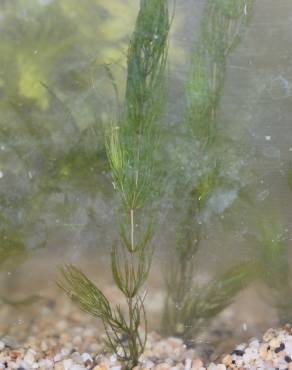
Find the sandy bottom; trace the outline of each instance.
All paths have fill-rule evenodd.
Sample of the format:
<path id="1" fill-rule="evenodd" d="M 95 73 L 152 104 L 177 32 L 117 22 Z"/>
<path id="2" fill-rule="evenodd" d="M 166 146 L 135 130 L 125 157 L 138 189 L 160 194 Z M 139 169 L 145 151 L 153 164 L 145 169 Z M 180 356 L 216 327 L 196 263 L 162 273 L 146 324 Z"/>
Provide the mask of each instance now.
<path id="1" fill-rule="evenodd" d="M 153 330 L 159 328 L 160 317 L 163 301 L 163 291 L 153 284 L 153 288 L 149 294 L 147 306 L 151 332 L 148 338 L 145 354 L 141 358 L 140 368 L 164 370 L 170 368 L 192 370 L 237 368 L 241 369 L 290 369 L 289 360 L 290 353 L 276 350 L 282 343 L 288 343 L 288 328 L 284 330 L 285 335 L 275 332 L 265 339 L 253 341 L 249 344 L 239 345 L 241 343 L 249 343 L 249 339 L 256 335 L 260 338 L 274 317 L 274 311 L 268 307 L 259 305 L 257 289 L 253 288 L 248 289 L 238 296 L 233 305 L 220 314 L 203 333 L 199 335 L 191 346 L 186 346 L 180 338 L 163 338 Z M 39 292 L 39 297 L 35 302 L 25 306 L 13 307 L 7 304 L 2 305 L 0 313 L 0 331 L 3 335 L 0 341 L 0 369 L 37 369 L 82 370 L 86 369 L 105 370 L 120 370 L 121 365 L 114 354 L 105 352 L 102 339 L 103 331 L 99 321 L 80 311 L 53 283 Z M 109 284 L 104 288 L 104 292 L 112 303 L 121 303 L 121 297 L 114 286 Z M 283 353 L 285 367 L 279 365 L 276 360 Z M 272 345 L 268 344 L 274 338 L 278 340 Z M 262 348 L 262 344 L 267 344 L 266 352 Z M 270 363 L 265 366 L 265 358 L 269 359 Z M 265 309 L 265 315 L 261 314 Z"/>
<path id="2" fill-rule="evenodd" d="M 86 369 L 103 370 L 120 370 L 121 366 L 114 354 L 105 352 L 102 339 L 103 329 L 99 321 L 80 311 L 56 286 L 55 267 L 53 274 L 46 270 L 47 266 L 57 266 L 54 262 L 48 263 L 48 259 L 41 259 L 23 265 L 13 280 L 8 274 L 1 282 L 2 295 L 17 298 L 37 293 L 39 298 L 33 303 L 16 307 L 6 304 L 0 305 L 0 368 L 21 370 L 36 369 L 82 370 Z M 164 298 L 163 279 L 158 273 L 152 273 L 149 280 L 146 307 L 148 315 L 150 332 L 145 352 L 141 359 L 140 368 L 164 370 L 169 368 L 191 370 L 215 369 L 222 370 L 231 368 L 246 369 L 292 369 L 289 362 L 290 352 L 282 350 L 280 346 L 281 342 L 289 349 L 290 332 L 287 328 L 282 332 L 273 332 L 272 338 L 262 337 L 269 327 L 277 327 L 277 317 L 275 312 L 262 297 L 261 287 L 253 286 L 240 293 L 232 305 L 225 310 L 200 334 L 194 333 L 195 339 L 191 346 L 184 344 L 180 338 L 163 338 L 158 334 L 159 330 Z M 96 263 L 83 269 L 90 277 L 99 276 L 97 283 L 111 302 L 123 304 L 122 297 L 112 283 L 107 268 L 100 267 L 96 272 Z M 276 343 L 268 344 L 273 338 L 278 338 Z M 253 342 L 252 337 L 262 338 Z M 261 347 L 266 344 L 266 351 Z M 106 260 L 103 266 L 108 266 Z M 268 358 L 270 362 L 265 362 Z"/>

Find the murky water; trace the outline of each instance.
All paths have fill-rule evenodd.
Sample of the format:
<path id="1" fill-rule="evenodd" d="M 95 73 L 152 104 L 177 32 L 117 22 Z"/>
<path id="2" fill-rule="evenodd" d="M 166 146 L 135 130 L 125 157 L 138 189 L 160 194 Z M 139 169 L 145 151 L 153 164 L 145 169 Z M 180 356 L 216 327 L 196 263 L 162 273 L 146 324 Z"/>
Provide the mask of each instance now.
<path id="1" fill-rule="evenodd" d="M 213 338 L 211 332 L 226 326 L 231 331 L 225 346 L 257 334 L 272 325 L 291 320 L 290 310 L 291 282 L 290 268 L 292 184 L 292 130 L 291 125 L 292 103 L 292 5 L 290 0 L 267 0 L 243 1 L 244 6 L 223 33 L 216 11 L 210 15 L 207 8 L 208 0 L 177 0 L 169 40 L 169 51 L 166 70 L 167 90 L 165 107 L 158 123 L 160 133 L 155 162 L 154 182 L 156 189 L 152 210 L 155 214 L 154 233 L 151 243 L 156 248 L 147 285 L 150 327 L 159 327 L 168 292 L 164 281 L 171 271 L 179 277 L 183 270 L 190 272 L 187 292 L 198 302 L 204 302 L 203 315 L 199 308 L 193 314 L 203 320 L 202 328 Z M 110 249 L 119 236 L 116 213 L 117 201 L 105 148 L 105 132 L 123 101 L 127 69 L 127 51 L 140 3 L 133 0 L 40 1 L 34 0 L 1 0 L 0 5 L 0 233 L 1 298 L 0 321 L 4 334 L 17 335 L 13 327 L 24 325 L 41 310 L 44 298 L 65 300 L 55 284 L 57 267 L 64 262 L 78 264 L 119 302 L 122 297 L 113 286 L 110 267 Z M 191 136 L 186 121 L 193 118 L 197 107 L 188 118 L 188 100 L 201 94 L 201 89 L 212 80 L 216 98 L 216 85 L 221 77 L 222 87 L 218 91 L 219 100 L 211 106 L 216 118 L 216 128 L 207 135 L 196 132 Z M 239 28 L 241 39 L 223 58 L 219 51 L 224 38 L 232 37 Z M 188 263 L 182 265 L 177 254 L 178 242 L 197 244 L 186 256 Z M 198 82 L 198 70 L 191 87 L 191 70 L 203 61 L 207 74 Z M 222 308 L 202 318 L 218 291 Z M 31 304 L 13 304 L 32 295 L 44 297 Z M 188 339 L 195 338 L 200 327 L 192 320 L 193 330 L 188 333 Z M 166 330 L 167 335 L 181 335 L 180 320 L 172 331 Z M 216 136 L 210 145 L 201 145 L 210 134 Z M 250 265 L 239 278 L 236 268 Z M 194 57 L 203 44 L 206 55 Z M 233 278 L 240 279 L 237 286 L 230 285 Z M 221 5 L 227 7 L 232 1 L 222 0 Z M 215 30 L 219 36 L 213 40 Z"/>

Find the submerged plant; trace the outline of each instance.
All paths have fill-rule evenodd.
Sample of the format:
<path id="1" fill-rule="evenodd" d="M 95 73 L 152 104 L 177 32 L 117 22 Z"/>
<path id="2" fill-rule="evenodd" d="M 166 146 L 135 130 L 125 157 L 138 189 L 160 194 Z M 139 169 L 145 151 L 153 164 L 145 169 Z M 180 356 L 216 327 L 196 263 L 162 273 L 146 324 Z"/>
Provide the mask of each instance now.
<path id="1" fill-rule="evenodd" d="M 275 215 L 272 217 L 262 217 L 262 220 L 259 226 L 258 235 L 259 235 L 257 243 L 259 252 L 259 262 L 261 277 L 263 281 L 269 289 L 268 298 L 269 302 L 276 308 L 280 324 L 283 325 L 291 322 L 292 318 L 291 311 L 292 298 L 291 297 L 292 290 L 291 279 L 291 272 L 289 260 L 289 251 L 287 238 L 283 225 Z"/>
<path id="2" fill-rule="evenodd" d="M 114 280 L 117 286 L 124 296 L 127 304 L 127 314 L 118 306 L 113 308 L 100 289 L 93 284 L 77 267 L 71 265 L 61 268 L 63 279 L 58 283 L 66 292 L 70 298 L 78 304 L 85 311 L 102 320 L 106 334 L 106 343 L 110 349 L 116 353 L 126 368 L 133 368 L 144 350 L 147 331 L 147 322 L 144 304 L 145 295 L 141 293 L 141 289 L 147 278 L 151 262 L 152 252 L 149 248 L 149 243 L 152 236 L 154 220 L 151 210 L 154 191 L 154 155 L 157 142 L 157 123 L 163 109 L 165 72 L 167 53 L 167 43 L 170 24 L 166 0 L 141 0 L 139 12 L 129 47 L 127 63 L 127 79 L 124 104 L 124 108 L 119 117 L 106 132 L 106 149 L 109 166 L 112 172 L 113 184 L 117 194 L 119 205 L 117 214 L 119 231 L 119 243 L 113 246 L 111 256 L 111 267 Z M 145 334 L 141 333 L 139 329 L 142 324 L 145 329 Z"/>
<path id="3" fill-rule="evenodd" d="M 209 201 L 215 190 L 225 186 L 234 187 L 234 183 L 228 184 L 223 172 L 223 165 L 226 160 L 220 158 L 222 147 L 219 136 L 217 125 L 218 119 L 217 114 L 223 92 L 226 73 L 226 64 L 230 54 L 238 44 L 240 40 L 252 10 L 253 0 L 206 0 L 200 30 L 200 34 L 195 46 L 187 86 L 187 105 L 185 123 L 191 135 L 193 143 L 193 158 L 198 158 L 197 179 L 191 186 L 184 217 L 178 228 L 176 246 L 173 267 L 166 277 L 167 283 L 167 292 L 162 323 L 162 328 L 165 333 L 179 335 L 188 340 L 192 339 L 203 325 L 226 307 L 237 293 L 251 281 L 255 270 L 250 263 L 242 263 L 237 265 L 202 287 L 194 286 L 194 280 L 196 255 L 204 235 L 204 216 L 208 213 Z M 235 184 L 240 188 L 241 184 Z"/>
<path id="4" fill-rule="evenodd" d="M 182 337 L 187 343 L 191 343 L 202 327 L 223 310 L 231 304 L 233 299 L 236 294 L 253 280 L 255 271 L 254 266 L 249 263 L 242 263 L 235 266 L 207 283 L 204 287 L 194 286 L 194 282 L 188 291 L 179 297 L 178 292 L 181 285 L 181 281 L 173 281 L 173 285 L 168 285 L 167 290 L 167 297 L 163 320 L 163 325 L 164 332 Z M 173 305 L 176 301 L 176 306 Z"/>
<path id="5" fill-rule="evenodd" d="M 278 316 L 279 323 L 282 325 L 292 322 L 292 315 L 291 311 L 292 299 L 292 288 L 291 277 L 290 256 L 288 236 L 289 229 L 284 227 L 284 222 L 280 216 L 277 208 L 270 209 L 271 204 L 268 209 L 263 209 L 261 213 L 257 217 L 260 221 L 257 226 L 256 235 L 256 243 L 260 270 L 260 274 L 263 282 L 267 287 L 268 291 L 265 297 L 270 304 L 276 309 Z M 290 166 L 287 173 L 287 184 L 290 190 L 292 190 L 292 171 Z"/>

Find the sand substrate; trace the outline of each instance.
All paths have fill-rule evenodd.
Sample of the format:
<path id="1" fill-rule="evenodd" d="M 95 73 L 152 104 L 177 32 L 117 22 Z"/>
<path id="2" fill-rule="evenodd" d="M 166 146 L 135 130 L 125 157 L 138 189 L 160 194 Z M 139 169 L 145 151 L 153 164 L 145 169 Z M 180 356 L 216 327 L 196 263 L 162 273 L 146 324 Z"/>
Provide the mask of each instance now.
<path id="1" fill-rule="evenodd" d="M 181 339 L 175 338 L 168 338 L 164 339 L 154 332 L 149 335 L 145 351 L 140 360 L 140 364 L 135 369 L 178 370 L 207 370 L 244 369 L 276 369 L 281 370 L 292 369 L 292 328 L 288 324 L 285 328 L 277 330 L 269 329 L 264 335 L 261 340 L 253 339 L 247 344 L 238 345 L 231 353 L 223 356 L 221 363 L 204 365 L 193 349 L 188 349 Z M 66 336 L 65 323 L 60 323 L 58 327 L 64 329 L 63 335 L 43 337 L 40 342 L 31 337 L 26 345 L 19 347 L 4 338 L 0 341 L 0 369 L 16 369 L 20 370 L 31 369 L 84 370 L 88 369 L 99 370 L 121 370 L 121 365 L 114 354 L 103 354 L 101 344 L 97 343 L 93 331 L 89 330 L 83 330 L 79 327 L 75 327 L 75 337 Z M 78 352 L 75 347 L 82 343 L 89 352 Z"/>
<path id="2" fill-rule="evenodd" d="M 25 370 L 34 369 L 83 370 L 87 369 L 96 370 L 121 370 L 121 365 L 114 354 L 105 352 L 102 340 L 102 329 L 98 321 L 83 313 L 62 294 L 50 298 L 46 297 L 43 301 L 28 307 L 28 313 L 27 318 L 23 312 L 9 306 L 1 306 L 0 336 L 0 369 L 10 369 Z M 168 370 L 186 370 L 265 369 L 292 370 L 292 329 L 288 324 L 286 327 L 278 330 L 270 329 L 259 339 L 251 339 L 247 344 L 233 345 L 228 347 L 229 354 L 222 355 L 215 361 L 214 357 L 206 355 L 208 351 L 208 343 L 204 342 L 199 344 L 197 340 L 191 346 L 185 344 L 180 338 L 163 338 L 155 332 L 149 334 L 145 351 L 136 370 L 145 369 Z M 221 335 L 223 331 L 219 330 L 220 336 L 215 338 L 221 347 L 228 339 Z M 225 328 L 231 320 L 236 328 L 235 321 L 230 319 L 224 321 Z"/>

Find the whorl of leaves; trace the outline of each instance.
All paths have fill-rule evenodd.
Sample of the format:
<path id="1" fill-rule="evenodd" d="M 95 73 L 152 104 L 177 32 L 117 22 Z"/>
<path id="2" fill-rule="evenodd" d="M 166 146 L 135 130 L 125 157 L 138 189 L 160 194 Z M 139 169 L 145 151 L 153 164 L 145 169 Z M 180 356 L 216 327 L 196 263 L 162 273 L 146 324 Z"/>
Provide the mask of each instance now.
<path id="1" fill-rule="evenodd" d="M 129 369 L 134 365 L 133 353 L 139 357 L 144 350 L 146 337 L 141 335 L 138 329 L 141 324 L 147 325 L 143 299 L 139 296 L 136 297 L 133 307 L 132 314 L 132 328 L 130 328 L 119 305 L 112 309 L 108 300 L 102 292 L 80 269 L 73 265 L 66 265 L 60 268 L 61 276 L 58 282 L 59 287 L 64 290 L 70 299 L 80 307 L 85 312 L 97 318 L 101 319 L 105 329 L 106 335 L 105 343 L 110 351 L 114 351 L 121 360 L 126 362 Z M 129 340 L 134 330 L 136 334 L 134 343 Z"/>

